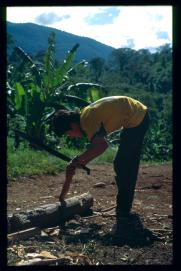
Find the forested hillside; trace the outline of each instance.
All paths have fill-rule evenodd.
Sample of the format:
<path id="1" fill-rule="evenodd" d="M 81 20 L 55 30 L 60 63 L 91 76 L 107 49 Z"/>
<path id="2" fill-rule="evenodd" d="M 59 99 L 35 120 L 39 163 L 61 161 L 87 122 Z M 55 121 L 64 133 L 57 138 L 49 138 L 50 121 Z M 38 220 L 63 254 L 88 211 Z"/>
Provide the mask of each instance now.
<path id="1" fill-rule="evenodd" d="M 78 51 L 83 49 L 76 42 L 65 58 L 60 60 L 56 59 L 55 50 L 56 36 L 54 32 L 49 35 L 47 49 L 45 53 L 40 52 L 31 57 L 24 51 L 20 48 L 16 48 L 8 58 L 8 80 L 7 84 L 8 98 L 8 120 L 9 136 L 13 136 L 12 128 L 18 128 L 56 147 L 64 143 L 73 148 L 81 148 L 85 147 L 85 140 L 71 142 L 66 138 L 59 139 L 53 134 L 49 120 L 56 110 L 61 107 L 62 108 L 80 109 L 88 103 L 104 96 L 117 95 L 126 95 L 137 99 L 146 104 L 149 108 L 151 119 L 151 125 L 146 137 L 144 145 L 144 154 L 142 158 L 145 160 L 159 160 L 164 161 L 172 159 L 172 48 L 167 44 L 157 49 L 156 53 L 150 53 L 147 49 L 142 49 L 137 51 L 129 48 L 114 49 L 107 59 L 100 57 L 94 57 L 87 62 L 81 61 L 75 64 L 74 60 Z M 12 49 L 13 43 L 13 37 L 8 34 L 8 47 Z M 117 135 L 115 132 L 109 139 L 116 139 Z M 17 139 L 14 145 L 18 145 Z"/>
<path id="2" fill-rule="evenodd" d="M 7 32 L 11 35 L 14 40 L 14 46 L 19 46 L 29 54 L 33 56 L 45 53 L 48 45 L 48 37 L 52 31 L 56 34 L 55 52 L 56 58 L 59 61 L 63 59 L 70 48 L 74 46 L 75 43 L 79 43 L 80 47 L 75 57 L 75 61 L 79 61 L 82 59 L 90 60 L 93 57 L 102 57 L 106 59 L 113 49 L 112 47 L 108 46 L 97 41 L 86 37 L 83 37 L 52 28 L 31 23 L 13 23 L 7 22 Z"/>

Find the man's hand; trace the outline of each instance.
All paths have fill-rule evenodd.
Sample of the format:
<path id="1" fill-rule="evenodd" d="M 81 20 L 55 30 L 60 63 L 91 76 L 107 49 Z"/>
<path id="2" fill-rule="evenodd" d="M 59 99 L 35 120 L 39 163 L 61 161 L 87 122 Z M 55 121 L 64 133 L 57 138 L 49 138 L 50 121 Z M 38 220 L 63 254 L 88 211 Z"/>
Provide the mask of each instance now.
<path id="1" fill-rule="evenodd" d="M 71 176 L 66 176 L 65 182 L 64 182 L 61 193 L 60 194 L 59 199 L 60 203 L 64 203 L 65 202 L 64 200 L 69 190 L 70 184 L 72 180 L 72 176 L 70 175 Z"/>
<path id="2" fill-rule="evenodd" d="M 72 180 L 72 178 L 75 174 L 76 167 L 81 167 L 79 162 L 78 157 L 75 157 L 69 164 L 66 168 L 66 178 L 60 195 L 59 198 L 60 203 L 63 203 L 64 201 L 64 199 L 67 194 L 69 190 L 70 184 Z"/>

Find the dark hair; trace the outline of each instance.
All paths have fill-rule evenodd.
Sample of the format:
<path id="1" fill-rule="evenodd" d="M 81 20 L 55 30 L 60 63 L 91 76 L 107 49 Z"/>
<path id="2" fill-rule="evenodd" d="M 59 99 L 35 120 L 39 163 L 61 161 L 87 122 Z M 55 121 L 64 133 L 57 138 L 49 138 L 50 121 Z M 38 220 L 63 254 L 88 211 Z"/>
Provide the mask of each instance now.
<path id="1" fill-rule="evenodd" d="M 71 129 L 71 128 L 70 124 L 74 122 L 75 124 L 75 122 L 79 123 L 80 121 L 80 113 L 75 111 L 61 109 L 55 113 L 53 118 L 52 121 L 54 132 L 58 135 L 62 135 L 67 132 L 67 131 Z"/>

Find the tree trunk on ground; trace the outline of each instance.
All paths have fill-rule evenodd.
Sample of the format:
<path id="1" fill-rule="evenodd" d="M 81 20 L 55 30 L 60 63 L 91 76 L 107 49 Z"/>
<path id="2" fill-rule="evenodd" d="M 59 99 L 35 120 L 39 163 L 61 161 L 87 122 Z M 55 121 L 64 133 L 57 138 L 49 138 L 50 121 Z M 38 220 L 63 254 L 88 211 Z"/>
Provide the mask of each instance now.
<path id="1" fill-rule="evenodd" d="M 70 220 L 76 215 L 85 215 L 91 211 L 90 209 L 93 205 L 93 198 L 90 193 L 86 193 L 79 196 L 76 196 L 65 200 L 65 204 L 62 205 L 58 202 L 51 204 L 42 205 L 32 210 L 28 210 L 17 214 L 13 214 L 8 216 L 8 232 L 13 232 L 29 228 L 36 227 L 42 228 L 51 227 L 59 225 L 64 225 L 66 221 Z"/>

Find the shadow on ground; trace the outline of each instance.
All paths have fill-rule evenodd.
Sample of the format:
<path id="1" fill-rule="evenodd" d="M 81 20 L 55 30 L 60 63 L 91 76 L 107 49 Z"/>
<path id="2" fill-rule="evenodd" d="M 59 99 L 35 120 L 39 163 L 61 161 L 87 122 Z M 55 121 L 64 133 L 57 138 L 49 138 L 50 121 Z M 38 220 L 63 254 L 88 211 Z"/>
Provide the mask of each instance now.
<path id="1" fill-rule="evenodd" d="M 103 226 L 98 224 L 92 223 L 87 225 L 88 231 L 81 231 L 81 224 L 77 223 L 69 223 L 67 226 L 65 231 L 60 231 L 59 238 L 64 240 L 67 243 L 86 243 L 92 240 L 96 241 L 103 245 L 108 246 L 113 245 L 122 246 L 126 245 L 132 248 L 140 248 L 152 245 L 155 241 L 159 241 L 159 239 L 153 232 L 148 229 L 144 227 L 139 217 L 135 215 L 130 222 L 122 226 L 119 234 L 114 235 L 109 232 L 105 232 L 101 230 Z M 75 231 L 77 233 L 75 236 Z"/>

